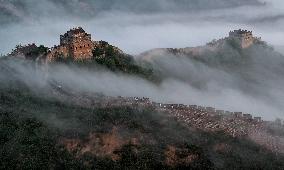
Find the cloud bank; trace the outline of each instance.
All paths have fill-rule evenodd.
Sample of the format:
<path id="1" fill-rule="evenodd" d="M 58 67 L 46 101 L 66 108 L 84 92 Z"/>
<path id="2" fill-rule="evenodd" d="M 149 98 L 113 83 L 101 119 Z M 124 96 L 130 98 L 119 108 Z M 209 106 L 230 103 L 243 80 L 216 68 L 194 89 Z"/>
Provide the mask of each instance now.
<path id="1" fill-rule="evenodd" d="M 223 71 L 211 68 L 205 65 L 201 65 L 185 59 L 179 60 L 174 60 L 169 58 L 165 61 L 171 61 L 171 66 L 167 63 L 165 67 L 169 67 L 173 68 L 173 72 L 184 71 L 193 71 L 188 76 L 194 76 L 200 82 L 205 83 L 205 88 L 199 88 L 189 83 L 177 78 L 169 78 L 164 80 L 158 85 L 137 77 L 118 74 L 104 70 L 94 71 L 90 71 L 80 68 L 63 65 L 50 66 L 48 75 L 40 69 L 36 69 L 32 65 L 22 61 L 16 61 L 9 60 L 1 63 L 1 69 L 5 68 L 9 70 L 13 70 L 13 77 L 1 70 L 0 77 L 2 84 L 9 80 L 19 80 L 29 87 L 29 88 L 37 93 L 51 90 L 50 82 L 56 82 L 66 91 L 103 94 L 108 96 L 141 97 L 149 97 L 153 101 L 165 103 L 172 103 L 195 104 L 205 106 L 212 106 L 221 109 L 232 111 L 242 111 L 247 113 L 251 113 L 256 116 L 261 116 L 267 120 L 275 120 L 275 118 L 284 118 L 283 111 L 284 106 L 282 102 L 284 97 L 283 90 L 283 81 L 278 81 L 281 83 L 265 90 L 270 90 L 257 95 L 241 90 L 235 86 L 241 83 L 241 78 L 237 78 Z"/>

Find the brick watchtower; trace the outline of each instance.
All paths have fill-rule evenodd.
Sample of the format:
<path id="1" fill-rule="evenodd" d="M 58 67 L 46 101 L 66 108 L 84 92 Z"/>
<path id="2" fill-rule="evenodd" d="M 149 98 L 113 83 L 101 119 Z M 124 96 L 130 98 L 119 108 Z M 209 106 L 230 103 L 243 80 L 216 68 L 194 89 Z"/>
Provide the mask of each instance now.
<path id="1" fill-rule="evenodd" d="M 92 51 L 94 47 L 93 43 L 91 39 L 91 34 L 87 34 L 81 27 L 76 28 L 72 29 L 63 35 L 60 36 L 60 46 L 64 46 L 67 47 L 68 55 L 76 60 L 82 60 L 91 58 L 92 54 Z"/>
<path id="2" fill-rule="evenodd" d="M 91 59 L 92 55 L 92 51 L 94 48 L 95 44 L 92 40 L 91 38 L 91 34 L 87 34 L 81 27 L 77 27 L 72 29 L 68 31 L 63 35 L 60 36 L 60 45 L 58 46 L 53 47 L 50 51 L 47 57 L 48 61 L 52 61 L 59 57 L 67 58 L 68 57 L 74 60 L 86 60 Z"/>
<path id="3" fill-rule="evenodd" d="M 235 39 L 239 41 L 241 47 L 243 48 L 247 48 L 251 46 L 256 40 L 259 40 L 259 38 L 254 37 L 252 33 L 252 31 L 243 30 L 239 29 L 240 30 L 235 30 L 230 32 L 229 34 L 229 38 L 231 38 Z"/>

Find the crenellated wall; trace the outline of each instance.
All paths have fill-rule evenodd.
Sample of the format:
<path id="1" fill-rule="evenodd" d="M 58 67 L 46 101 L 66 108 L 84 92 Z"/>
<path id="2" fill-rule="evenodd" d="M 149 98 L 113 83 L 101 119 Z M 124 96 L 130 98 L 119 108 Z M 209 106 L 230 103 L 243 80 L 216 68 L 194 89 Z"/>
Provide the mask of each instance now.
<path id="1" fill-rule="evenodd" d="M 252 31 L 244 30 L 239 29 L 239 30 L 230 31 L 229 34 L 229 38 L 233 38 L 238 40 L 240 44 L 241 47 L 243 48 L 247 48 L 254 44 L 255 40 L 256 41 L 261 39 L 259 38 L 254 37 Z"/>

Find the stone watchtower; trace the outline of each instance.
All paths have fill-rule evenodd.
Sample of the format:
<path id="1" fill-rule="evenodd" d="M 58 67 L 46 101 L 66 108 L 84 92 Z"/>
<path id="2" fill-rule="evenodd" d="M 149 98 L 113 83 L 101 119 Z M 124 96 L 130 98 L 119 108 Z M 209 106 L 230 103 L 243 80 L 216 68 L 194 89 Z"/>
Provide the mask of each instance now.
<path id="1" fill-rule="evenodd" d="M 57 59 L 55 58 L 62 57 L 66 58 L 68 57 L 74 60 L 86 60 L 91 59 L 92 55 L 93 55 L 92 52 L 94 48 L 95 44 L 92 40 L 91 38 L 91 34 L 87 34 L 81 27 L 77 27 L 72 29 L 68 31 L 63 35 L 60 36 L 60 45 L 58 46 L 53 47 L 50 51 L 48 55 L 48 61 L 52 61 Z"/>
<path id="2" fill-rule="evenodd" d="M 91 58 L 92 54 L 93 47 L 94 47 L 93 43 L 91 39 L 91 34 L 87 34 L 81 27 L 76 28 L 72 29 L 63 35 L 60 36 L 60 46 L 65 46 L 67 49 L 68 55 L 76 60 L 86 59 Z"/>
<path id="3" fill-rule="evenodd" d="M 243 30 L 239 29 L 240 30 L 235 30 L 230 32 L 229 34 L 229 38 L 231 38 L 235 39 L 239 41 L 240 45 L 242 48 L 246 48 L 250 47 L 254 43 L 257 38 L 253 37 L 252 31 Z"/>

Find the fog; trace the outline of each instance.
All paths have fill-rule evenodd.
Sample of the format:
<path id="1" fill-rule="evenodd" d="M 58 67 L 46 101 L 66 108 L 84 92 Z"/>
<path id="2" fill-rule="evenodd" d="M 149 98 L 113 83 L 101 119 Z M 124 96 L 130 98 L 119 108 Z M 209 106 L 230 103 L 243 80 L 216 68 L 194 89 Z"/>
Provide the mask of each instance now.
<path id="1" fill-rule="evenodd" d="M 164 51 L 157 50 L 151 54 L 152 58 L 145 57 L 152 64 L 155 71 L 168 79 L 178 81 L 176 82 L 187 84 L 187 88 L 176 84 L 172 86 L 172 90 L 176 94 L 176 98 L 183 103 L 187 101 L 200 105 L 207 106 L 213 106 L 217 108 L 234 111 L 238 110 L 243 112 L 252 113 L 255 115 L 260 115 L 267 119 L 273 119 L 277 117 L 283 118 L 283 113 L 284 105 L 282 104 L 284 99 L 284 83 L 283 78 L 284 72 L 283 68 L 284 62 L 284 57 L 280 54 L 261 47 L 256 47 L 242 53 L 242 54 L 230 47 L 225 47 L 221 53 L 215 52 L 201 54 L 198 58 L 202 58 L 203 63 L 198 60 L 192 59 L 188 56 L 175 56 Z M 183 97 L 188 98 L 183 101 Z"/>
<path id="2" fill-rule="evenodd" d="M 10 79 L 15 79 L 19 80 L 29 87 L 33 92 L 38 93 L 47 92 L 51 90 L 50 82 L 57 82 L 56 84 L 66 91 L 103 94 L 109 96 L 140 97 L 148 97 L 153 101 L 165 103 L 181 103 L 190 105 L 195 104 L 205 106 L 212 106 L 221 109 L 232 111 L 242 111 L 246 113 L 250 113 L 256 116 L 261 116 L 267 120 L 275 120 L 275 118 L 284 118 L 283 112 L 283 86 L 283 82 L 274 89 L 266 91 L 259 95 L 255 95 L 243 91 L 235 86 L 241 80 L 223 71 L 211 68 L 205 65 L 201 65 L 187 60 L 172 60 L 171 68 L 179 67 L 183 71 L 196 70 L 191 76 L 195 76 L 198 80 L 206 79 L 205 84 L 206 88 L 197 88 L 184 81 L 172 78 L 165 79 L 158 85 L 136 76 L 132 76 L 114 73 L 106 70 L 91 71 L 73 66 L 59 65 L 49 66 L 49 75 L 42 69 L 35 69 L 31 63 L 27 63 L 23 61 L 18 61 L 8 60 L 1 63 L 1 68 L 8 68 L 14 71 L 12 76 L 1 70 L 0 79 L 3 83 Z M 267 91 L 267 97 L 261 96 Z"/>
<path id="3" fill-rule="evenodd" d="M 219 4 L 227 5 L 215 5 L 211 3 L 207 6 L 199 3 L 183 9 L 181 5 L 160 1 L 153 5 L 153 9 L 145 10 L 145 5 L 151 1 L 140 2 L 140 7 L 133 11 L 127 8 L 128 2 L 123 6 L 116 4 L 110 7 L 100 1 L 96 3 L 102 3 L 101 9 L 96 6 L 87 5 L 86 1 L 57 1 L 43 1 L 36 3 L 32 1 L 18 2 L 19 6 L 3 0 L 0 3 L 0 15 L 2 19 L 0 30 L 0 54 L 5 54 L 9 52 L 18 44 L 36 43 L 50 47 L 59 44 L 59 35 L 64 33 L 72 27 L 81 26 L 89 33 L 91 33 L 94 40 L 104 40 L 118 47 L 127 53 L 135 55 L 150 49 L 164 47 L 178 48 L 203 45 L 212 40 L 221 38 L 226 36 L 230 30 L 242 28 L 252 30 L 256 36 L 260 36 L 270 44 L 276 46 L 278 51 L 283 51 L 284 39 L 284 3 L 280 0 L 262 0 L 266 4 L 256 4 L 252 1 L 241 1 L 237 0 L 225 1 L 219 0 Z M 190 60 L 176 60 L 166 55 L 164 61 L 168 68 L 180 76 L 188 72 L 190 77 L 196 80 L 205 81 L 204 88 L 198 88 L 176 76 L 165 80 L 158 86 L 145 80 L 136 77 L 117 74 L 106 71 L 94 72 L 62 66 L 52 69 L 48 79 L 59 81 L 66 86 L 75 90 L 97 92 L 113 96 L 131 96 L 150 97 L 153 101 L 203 105 L 231 111 L 241 111 L 251 113 L 257 116 L 261 116 L 268 120 L 272 120 L 277 117 L 284 118 L 283 76 L 274 75 L 275 72 L 263 72 L 259 69 L 251 76 L 260 81 L 259 85 L 251 84 L 249 89 L 258 93 L 247 93 L 238 86 L 244 83 L 241 78 L 231 73 L 204 65 L 195 63 Z M 12 67 L 17 68 L 21 78 L 31 89 L 43 81 L 45 74 L 36 72 L 32 69 L 14 63 L 10 63 Z M 262 74 L 268 75 L 270 83 L 265 82 Z M 274 64 L 283 60 L 274 60 Z M 2 74 L 3 81 L 7 78 Z M 269 69 L 273 70 L 275 64 Z M 68 10 L 76 8 L 72 12 Z"/>

